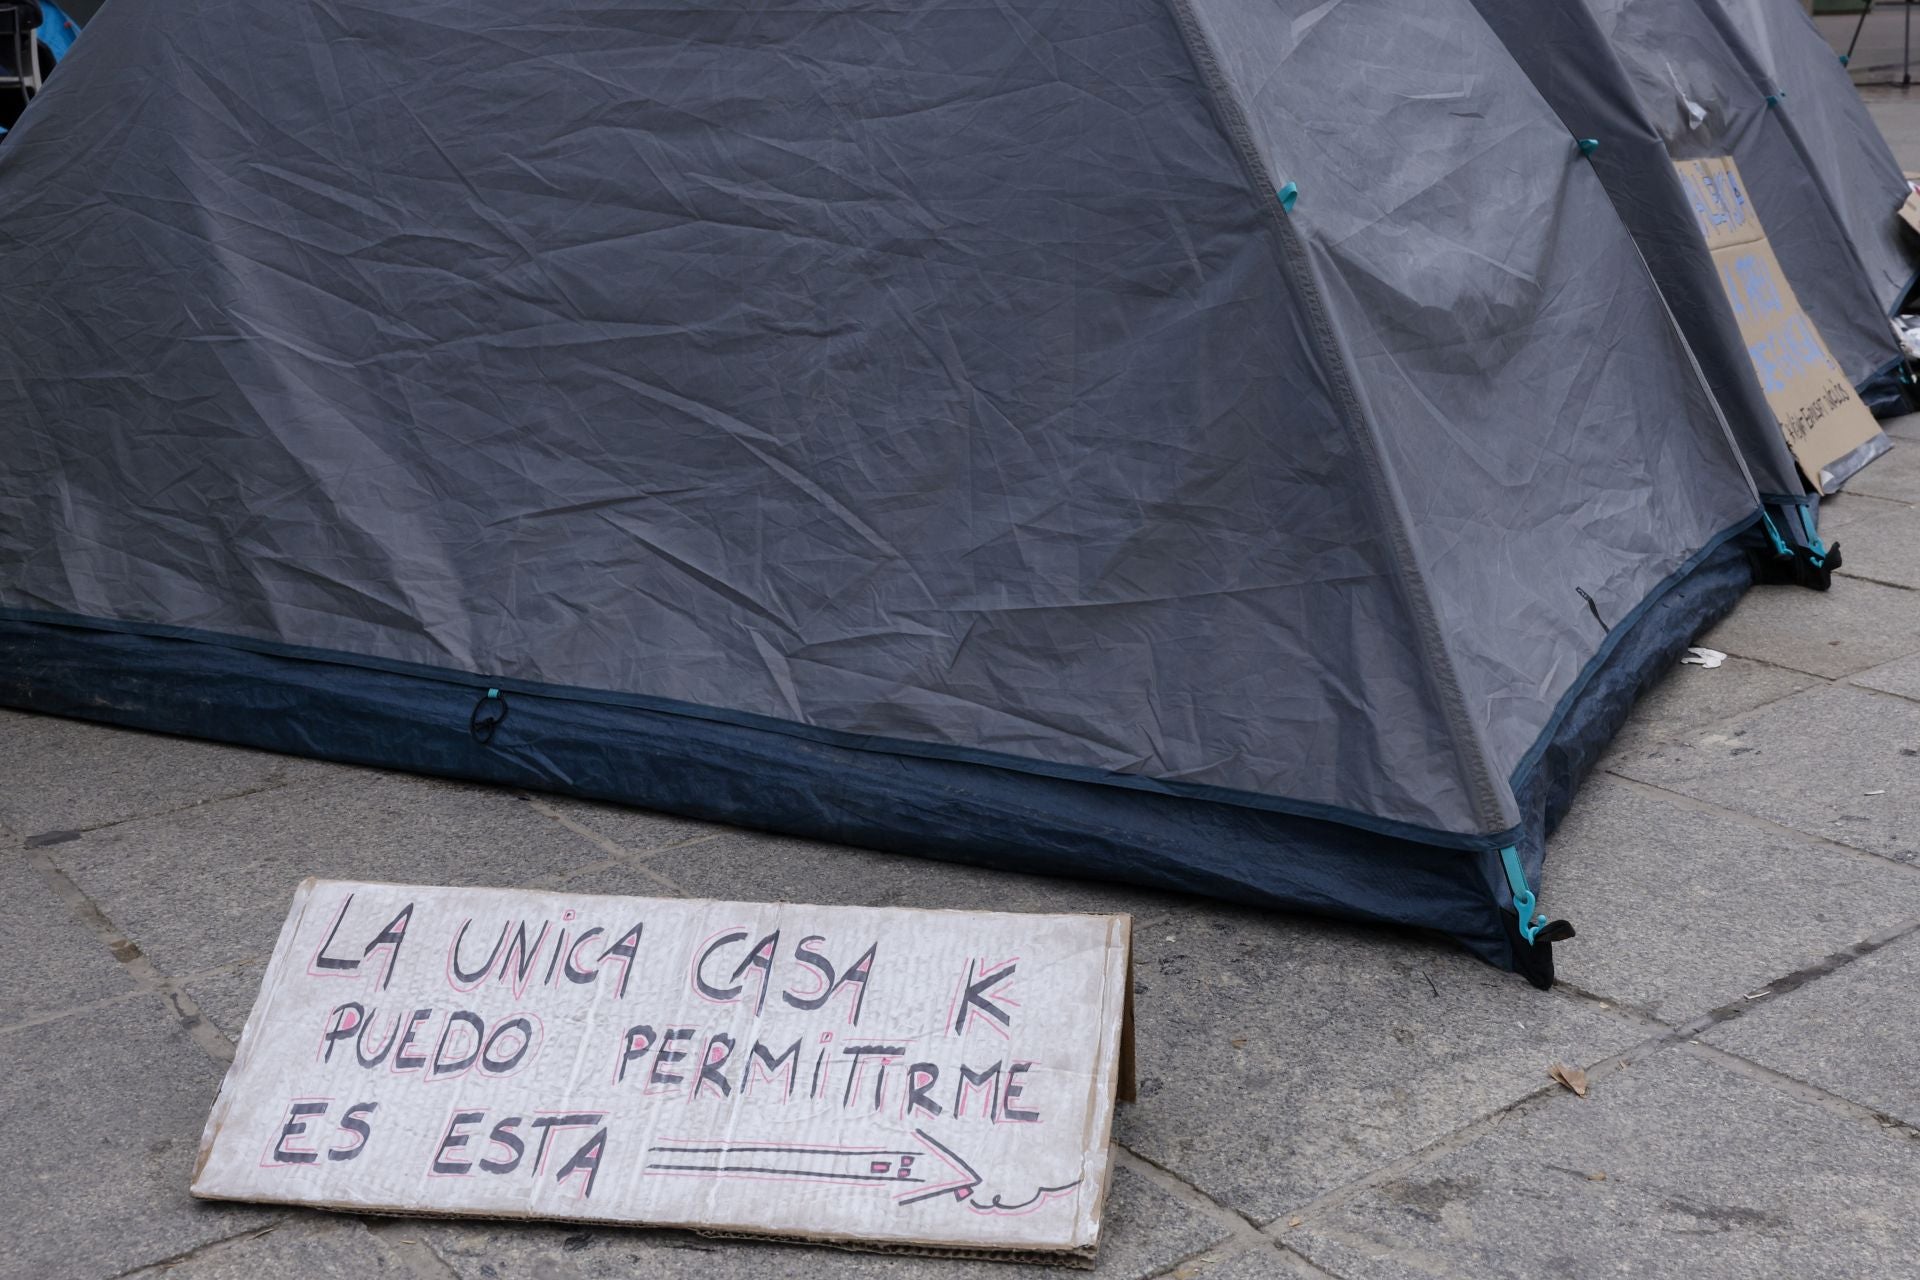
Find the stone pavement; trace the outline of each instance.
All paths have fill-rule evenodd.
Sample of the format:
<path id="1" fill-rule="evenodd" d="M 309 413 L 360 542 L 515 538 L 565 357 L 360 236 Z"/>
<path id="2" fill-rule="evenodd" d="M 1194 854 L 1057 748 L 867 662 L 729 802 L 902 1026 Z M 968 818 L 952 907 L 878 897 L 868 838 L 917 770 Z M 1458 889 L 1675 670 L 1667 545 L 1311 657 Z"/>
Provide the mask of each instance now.
<path id="1" fill-rule="evenodd" d="M 1848 564 L 1828 595 L 1760 588 L 1702 642 L 1734 655 L 1717 670 L 1681 667 L 1641 706 L 1551 846 L 1542 901 L 1581 928 L 1558 952 L 1563 984 L 1547 994 L 1428 939 L 1107 886 L 1000 874 L 738 831 L 655 814 L 368 771 L 0 711 L 0 962 L 17 975 L 0 997 L 0 1280 L 133 1275 L 188 1280 L 259 1276 L 501 1280 L 613 1277 L 894 1277 L 1006 1280 L 1061 1271 L 708 1240 L 683 1232 L 373 1219 L 195 1202 L 186 1193 L 195 1145 L 294 884 L 307 874 L 620 892 L 999 909 L 1129 911 L 1136 919 L 1140 1102 L 1121 1108 L 1119 1168 L 1097 1277 L 1207 1280 L 1657 1276 L 1823 1279 L 1920 1273 L 1920 652 L 1920 418 L 1893 425 L 1901 444 L 1822 513 Z M 1182 1059 L 1194 1044 L 1228 1048 L 1227 1068 L 1195 1084 Z M 1547 1079 L 1556 1060 L 1585 1067 L 1592 1090 L 1581 1100 Z"/>

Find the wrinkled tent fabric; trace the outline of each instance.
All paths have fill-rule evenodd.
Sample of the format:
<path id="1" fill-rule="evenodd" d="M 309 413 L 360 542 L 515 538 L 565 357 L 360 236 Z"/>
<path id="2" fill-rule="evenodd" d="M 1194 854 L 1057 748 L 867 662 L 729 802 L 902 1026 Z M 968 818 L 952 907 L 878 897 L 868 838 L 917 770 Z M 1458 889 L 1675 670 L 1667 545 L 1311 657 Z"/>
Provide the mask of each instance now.
<path id="1" fill-rule="evenodd" d="M 1774 96 L 1783 124 L 1804 156 L 1831 207 L 1836 210 L 1885 313 L 1895 313 L 1911 291 L 1920 262 L 1915 245 L 1895 215 L 1909 191 L 1901 169 L 1834 51 L 1800 7 L 1789 0 L 1693 0 L 1746 57 L 1763 93 Z"/>
<path id="2" fill-rule="evenodd" d="M 1805 485 L 1755 372 L 1738 325 L 1663 138 L 1642 109 L 1622 63 L 1585 0 L 1473 0 L 1476 8 L 1572 135 L 1600 143 L 1588 158 L 1659 286 L 1732 429 L 1756 486 L 1769 502 L 1787 506 L 1805 501 Z"/>
<path id="3" fill-rule="evenodd" d="M 1250 0 L 733 12 L 699 6 L 396 0 L 366 5 L 113 2 L 0 155 L 0 254 L 17 314 L 0 352 L 0 702 L 352 761 L 531 786 L 1009 869 L 1106 877 L 1443 931 L 1492 962 L 1550 981 L 1550 936 L 1519 931 L 1515 894 L 1539 882 L 1545 834 L 1639 690 L 1744 589 L 1759 496 L 1601 179 L 1468 0 L 1318 4 Z"/>
<path id="4" fill-rule="evenodd" d="M 1734 160 L 1780 264 L 1798 299 L 1849 381 L 1864 388 L 1902 365 L 1903 357 L 1885 312 L 1841 220 L 1774 107 L 1707 13 L 1693 4 L 1668 0 L 1583 0 L 1593 8 L 1605 36 L 1622 61 L 1637 100 L 1675 161 L 1729 156 Z M 1897 204 L 1882 211 L 1882 221 L 1893 228 Z"/>

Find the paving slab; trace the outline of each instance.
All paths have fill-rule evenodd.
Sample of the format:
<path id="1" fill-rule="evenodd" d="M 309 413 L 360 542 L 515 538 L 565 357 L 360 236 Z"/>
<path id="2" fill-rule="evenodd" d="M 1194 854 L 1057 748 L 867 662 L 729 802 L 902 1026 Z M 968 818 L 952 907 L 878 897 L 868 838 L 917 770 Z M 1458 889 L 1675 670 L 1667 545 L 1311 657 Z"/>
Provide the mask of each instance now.
<path id="1" fill-rule="evenodd" d="M 1761 1004 L 1744 1016 L 1718 1026 L 1703 1037 L 1712 1044 L 1909 1124 L 1920 1126 L 1920 1071 L 1916 1071 L 1916 1025 L 1920 1023 L 1920 937 L 1910 936 L 1849 963 L 1837 971 Z"/>
<path id="2" fill-rule="evenodd" d="M 1283 1237 L 1290 1246 L 1345 1280 L 1393 1280 L 1413 1276 L 1577 1280 L 1639 1276 L 1707 1276 L 1762 1280 L 1847 1280 L 1892 1274 L 1897 1260 L 1920 1256 L 1920 1217 L 1913 1212 L 1920 1171 L 1920 1142 L 1797 1098 L 1676 1049 L 1597 1080 L 1586 1100 L 1562 1092 L 1540 1099 L 1474 1139 L 1344 1203 L 1316 1213 Z"/>
<path id="3" fill-rule="evenodd" d="M 1619 774 L 1904 862 L 1920 862 L 1920 704 L 1843 685 L 1825 685 L 1666 744 L 1614 768 Z"/>
<path id="4" fill-rule="evenodd" d="M 422 1237 L 460 1280 L 683 1280 L 711 1280 L 715 1277 L 753 1277 L 757 1280 L 862 1280 L 866 1277 L 923 1277 L 929 1280 L 1059 1280 L 1063 1275 L 1090 1274 L 1102 1280 L 1146 1280 L 1225 1237 L 1230 1230 L 1129 1169 L 1119 1167 L 1109 1196 L 1097 1268 L 1090 1273 L 995 1261 L 918 1258 L 776 1242 L 712 1239 L 686 1232 L 564 1225 L 421 1223 L 408 1234 Z"/>
<path id="5" fill-rule="evenodd" d="M 1920 651 L 1920 592 L 1870 582 L 1841 573 L 1834 577 L 1829 592 L 1817 592 L 1796 586 L 1755 587 L 1728 617 L 1696 642 L 1740 657 L 1751 658 L 1834 679 Z"/>
<path id="6" fill-rule="evenodd" d="M 297 884 L 306 876 L 456 885 L 513 885 L 605 859 L 604 853 L 507 791 L 369 771 L 349 784 L 282 788 L 166 816 L 121 824 L 45 850 L 65 872 L 165 973 L 184 975 L 269 955 Z"/>
<path id="7" fill-rule="evenodd" d="M 417 1275 L 360 1220 L 344 1216 L 295 1212 L 285 1220 L 235 1238 L 209 1245 L 193 1254 L 138 1271 L 128 1280 L 260 1280 L 264 1277 L 284 1277 L 288 1280 L 414 1280 Z"/>
<path id="8" fill-rule="evenodd" d="M 1878 516 L 1909 509 L 1909 504 L 1848 493 L 1842 493 L 1823 500 L 1818 508 L 1817 527 L 1822 536 L 1830 540 L 1836 534 Z M 1851 558 L 1852 548 L 1850 542 L 1844 550 L 1847 558 Z"/>
<path id="9" fill-rule="evenodd" d="M 1247 1246 L 1237 1241 L 1227 1245 L 1206 1251 L 1175 1266 L 1155 1280 L 1331 1280 L 1326 1272 L 1314 1267 L 1302 1257 L 1276 1244 Z"/>
<path id="10" fill-rule="evenodd" d="M 1850 678 L 1852 683 L 1920 702 L 1920 653 L 1860 673 Z"/>
<path id="11" fill-rule="evenodd" d="M 251 792 L 334 775 L 337 766 L 188 739 L 149 734 L 63 718 L 0 709 L 0 823 L 22 838 L 98 827 L 140 816 L 168 812 Z"/>
<path id="12" fill-rule="evenodd" d="M 1920 442 L 1920 414 L 1909 414 L 1881 421 L 1882 430 L 1895 441 L 1897 449 L 1901 442 Z"/>
<path id="13" fill-rule="evenodd" d="M 1100 884 L 1025 876 L 740 832 L 646 861 L 692 896 L 994 910 L 1127 912 L 1134 917 L 1139 1103 L 1121 1106 L 1117 1133 L 1128 1147 L 1235 1209 L 1262 1221 L 1540 1088 L 1553 1060 L 1589 1062 L 1644 1037 L 1639 1025 L 1534 988 L 1448 945 L 1419 936 Z M 617 868 L 606 868 L 563 886 L 585 892 L 647 892 Z"/>
<path id="14" fill-rule="evenodd" d="M 0 971 L 15 977 L 0 986 L 0 1027 L 76 1006 L 131 993 L 138 989 L 104 944 L 74 918 L 71 912 L 15 850 L 0 854 Z"/>
<path id="15" fill-rule="evenodd" d="M 262 957 L 231 969 L 183 979 L 181 985 L 204 1017 L 229 1040 L 237 1042 L 259 992 L 264 975 L 266 959 Z"/>
<path id="16" fill-rule="evenodd" d="M 722 825 L 628 806 L 587 801 L 558 796 L 540 795 L 535 799 L 628 855 L 646 856 L 663 849 L 737 830 Z"/>
<path id="17" fill-rule="evenodd" d="M 1696 730 L 1775 701 L 1820 683 L 1819 678 L 1805 673 L 1744 658 L 1729 657 L 1718 667 L 1710 669 L 1695 665 L 1678 663 L 1640 700 L 1610 746 L 1601 767 L 1642 752 L 1664 740 Z"/>
<path id="18" fill-rule="evenodd" d="M 1910 503 L 1920 502 L 1920 448 L 1914 448 L 1912 442 L 1895 439 L 1893 450 L 1874 461 L 1846 482 L 1846 492 Z"/>
<path id="19" fill-rule="evenodd" d="M 1914 589 L 1920 588 L 1920 507 L 1903 507 L 1863 519 L 1846 530 L 1841 574 Z"/>
<path id="20" fill-rule="evenodd" d="M 1541 895 L 1554 914 L 1574 921 L 1578 938 L 1555 948 L 1558 975 L 1576 987 L 1674 1024 L 1684 1023 L 1860 942 L 1920 918 L 1920 870 L 1711 812 L 1616 779 L 1591 778 L 1552 842 Z"/>
<path id="21" fill-rule="evenodd" d="M 150 996 L 0 1034 L 0 1141 L 7 1153 L 0 1175 L 0 1280 L 84 1280 L 114 1276 L 268 1224 L 276 1216 L 249 1206 L 213 1206 L 190 1199 L 188 1188 L 198 1140 L 221 1078 L 222 1070 L 196 1047 L 158 996 Z"/>

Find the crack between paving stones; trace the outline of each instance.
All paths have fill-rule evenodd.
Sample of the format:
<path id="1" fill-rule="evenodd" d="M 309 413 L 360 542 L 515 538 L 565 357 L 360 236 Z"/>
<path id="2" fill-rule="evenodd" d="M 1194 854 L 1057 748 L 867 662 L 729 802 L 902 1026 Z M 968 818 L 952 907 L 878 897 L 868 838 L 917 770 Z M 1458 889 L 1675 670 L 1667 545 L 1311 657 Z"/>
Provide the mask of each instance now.
<path id="1" fill-rule="evenodd" d="M 1883 1112 L 1715 1045 L 1692 1039 L 1680 1047 L 1686 1054 L 1767 1086 L 1805 1103 L 1852 1120 L 1872 1122 L 1882 1130 L 1910 1141 L 1920 1141 L 1920 1128 L 1897 1116 Z"/>
<path id="2" fill-rule="evenodd" d="M 129 1002 L 142 1000 L 155 993 L 145 988 L 138 988 L 119 995 L 107 997 L 80 1005 L 29 1016 L 17 1022 L 0 1026 L 0 1036 L 81 1015 L 88 1014 Z M 211 968 L 193 971 L 172 977 L 171 982 L 183 988 L 197 983 L 236 975 L 250 968 L 264 968 L 271 956 L 246 959 Z"/>
<path id="3" fill-rule="evenodd" d="M 331 785 L 305 781 L 288 780 L 256 787 L 226 795 L 208 798 L 172 808 L 137 814 L 92 825 L 67 828 L 55 828 L 47 832 L 17 835 L 22 842 L 40 839 L 45 835 L 56 834 L 76 838 L 126 825 L 175 816 L 265 794 Z"/>
<path id="4" fill-rule="evenodd" d="M 1836 575 L 1858 581 L 1866 582 L 1897 590 L 1910 591 L 1915 589 L 1908 585 L 1874 577 L 1851 570 L 1843 568 L 1834 571 Z"/>
<path id="5" fill-rule="evenodd" d="M 235 1047 L 202 1012 L 177 981 L 160 972 L 144 954 L 42 850 L 28 850 L 25 859 L 52 892 L 66 905 L 77 921 L 95 935 L 140 989 L 162 997 L 193 1042 L 223 1067 L 233 1061 Z"/>
<path id="6" fill-rule="evenodd" d="M 1264 1238 L 1257 1223 L 1248 1216 L 1210 1196 L 1181 1175 L 1116 1141 L 1113 1146 L 1119 1158 L 1119 1163 L 1147 1181 L 1172 1195 L 1179 1202 L 1196 1209 L 1231 1233 L 1222 1239 L 1248 1240 Z M 1221 1241 L 1214 1241 L 1206 1247 L 1215 1248 Z"/>
<path id="7" fill-rule="evenodd" d="M 215 1255 L 230 1246 L 236 1246 L 272 1233 L 284 1225 L 291 1218 L 280 1218 L 263 1227 L 255 1227 L 234 1235 L 208 1241 L 177 1254 L 137 1265 L 114 1275 L 110 1280 L 122 1280 L 150 1271 L 164 1271 L 205 1256 Z"/>
<path id="8" fill-rule="evenodd" d="M 1216 1243 L 1179 1259 L 1162 1271 L 1154 1273 L 1152 1280 L 1205 1280 L 1209 1271 L 1216 1265 L 1262 1252 L 1277 1253 L 1290 1273 L 1305 1280 L 1346 1280 L 1342 1276 L 1309 1259 L 1298 1251 L 1271 1237 L 1262 1237 L 1257 1239 L 1242 1241 L 1236 1238 L 1225 1248 Z M 1206 1258 L 1206 1265 L 1196 1270 L 1181 1271 Z"/>
<path id="9" fill-rule="evenodd" d="M 430 1243 L 423 1239 L 402 1237 L 398 1233 L 418 1226 L 422 1220 L 389 1218 L 380 1219 L 356 1218 L 407 1274 L 417 1280 L 461 1280 L 458 1272 L 440 1256 Z"/>
<path id="10" fill-rule="evenodd" d="M 1846 678 L 1845 688 L 1892 699 L 1908 705 L 1920 703 L 1920 697 L 1913 697 L 1893 691 L 1856 683 L 1857 677 L 1872 671 L 1878 668 L 1870 668 Z M 1893 662 L 1901 661 L 1907 657 L 1920 656 L 1915 654 L 1908 654 L 1888 661 Z"/>
<path id="11" fill-rule="evenodd" d="M 1920 867 L 1891 856 L 1840 841 L 1832 837 L 1787 826 L 1777 822 L 1651 783 L 1606 768 L 1600 771 L 1608 778 L 1655 795 L 1682 808 L 1717 816 L 1782 837 L 1814 842 L 1859 858 L 1871 859 L 1877 866 L 1890 865 L 1912 871 L 1920 871 Z"/>
<path id="12" fill-rule="evenodd" d="M 1363 1233 L 1349 1231 L 1334 1227 L 1320 1226 L 1315 1229 L 1326 1238 L 1368 1256 L 1372 1259 L 1390 1258 L 1411 1264 L 1439 1280 L 1483 1280 L 1480 1276 L 1456 1270 L 1446 1259 L 1425 1250 L 1381 1241 Z M 1311 1265 L 1321 1266 L 1308 1260 Z"/>
<path id="13" fill-rule="evenodd" d="M 1827 1110 L 1920 1140 L 1920 1128 L 1697 1039 L 1705 1032 L 1741 1017 L 1904 938 L 1920 934 L 1920 922 L 1909 922 L 1856 943 L 1768 983 L 1757 999 L 1742 998 L 1674 1027 L 1648 1014 L 1632 1014 L 1658 1031 L 1646 1040 L 1586 1066 L 1589 1083 L 1597 1085 L 1633 1064 L 1670 1049 L 1709 1059 Z M 1283 1218 L 1299 1218 L 1336 1239 L 1337 1235 L 1323 1225 L 1324 1217 L 1362 1195 L 1478 1140 L 1516 1115 L 1564 1092 L 1560 1085 L 1549 1083 L 1413 1151 L 1276 1217 L 1261 1233 L 1277 1240 Z M 1609 1004 L 1609 1011 L 1628 1016 L 1627 1007 L 1580 990 L 1566 998 Z M 1394 1251 L 1396 1247 L 1358 1236 L 1372 1247 Z"/>
<path id="14" fill-rule="evenodd" d="M 1696 1037 L 1718 1026 L 1733 1022 L 1817 980 L 1828 976 L 1889 945 L 1920 933 L 1920 921 L 1908 921 L 1857 942 L 1770 981 L 1753 994 L 1719 1007 L 1675 1028 L 1672 1035 L 1684 1040 Z"/>
<path id="15" fill-rule="evenodd" d="M 0 1026 L 0 1036 L 60 1021 L 72 1017 L 89 1014 L 130 1002 L 145 1000 L 154 993 L 148 989 L 140 988 L 116 996 L 108 997 L 82 1005 L 30 1016 L 20 1021 Z"/>
<path id="16" fill-rule="evenodd" d="M 539 797 L 523 793 L 513 793 L 535 812 L 609 855 L 601 862 L 539 879 L 523 887 L 557 887 L 574 878 L 616 866 L 626 866 L 679 897 L 687 896 L 686 891 L 669 879 L 645 865 L 646 861 L 663 854 L 718 839 L 725 832 L 715 832 L 639 851 L 632 850 L 578 821 Z"/>

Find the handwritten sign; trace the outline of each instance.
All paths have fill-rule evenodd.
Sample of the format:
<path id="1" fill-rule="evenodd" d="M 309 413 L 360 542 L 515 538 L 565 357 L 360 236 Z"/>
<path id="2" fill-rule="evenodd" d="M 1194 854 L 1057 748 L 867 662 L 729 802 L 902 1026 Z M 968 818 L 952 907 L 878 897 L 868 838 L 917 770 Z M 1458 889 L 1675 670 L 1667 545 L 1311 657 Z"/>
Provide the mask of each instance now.
<path id="1" fill-rule="evenodd" d="M 802 1237 L 866 1246 L 1002 1251 L 1066 1262 L 1092 1258 L 1110 1169 L 1109 1138 L 1123 1055 L 1130 925 L 1126 916 L 1000 914 L 614 897 L 307 880 L 299 889 L 201 1143 L 194 1195 L 384 1212 L 605 1221 Z"/>
<path id="2" fill-rule="evenodd" d="M 1790 449 L 1810 483 L 1821 493 L 1829 492 L 1828 466 L 1879 436 L 1877 424 L 1837 364 L 1785 278 L 1735 164 L 1729 157 L 1675 162 L 1736 318 L 1752 364 Z"/>

